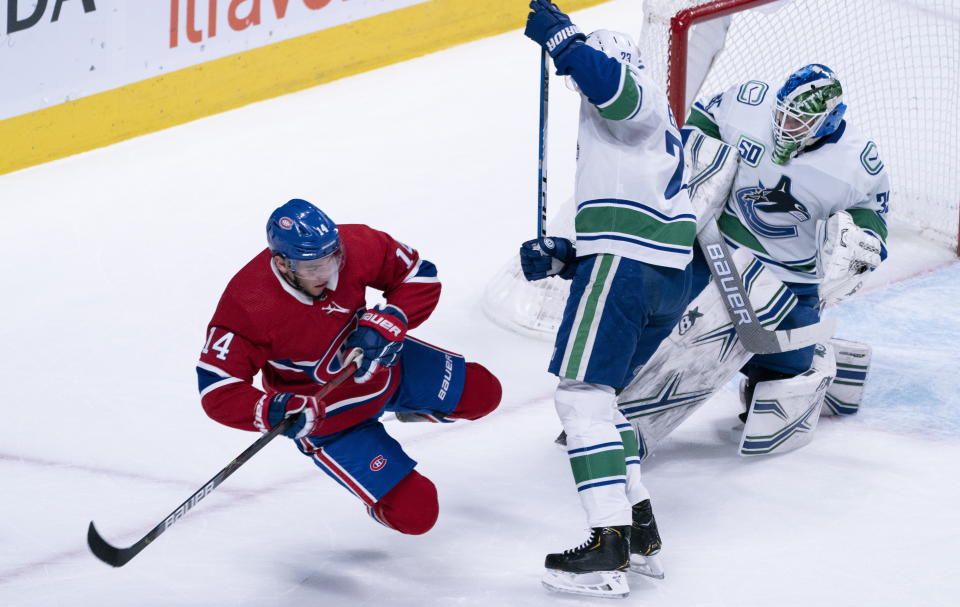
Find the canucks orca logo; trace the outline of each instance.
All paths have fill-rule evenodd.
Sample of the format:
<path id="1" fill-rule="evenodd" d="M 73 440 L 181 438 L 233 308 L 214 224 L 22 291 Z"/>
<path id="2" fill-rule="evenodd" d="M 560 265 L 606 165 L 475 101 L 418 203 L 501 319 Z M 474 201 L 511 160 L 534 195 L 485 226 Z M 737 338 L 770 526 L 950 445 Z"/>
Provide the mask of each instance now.
<path id="1" fill-rule="evenodd" d="M 753 231 L 761 236 L 769 238 L 788 238 L 795 237 L 798 231 L 795 225 L 777 225 L 768 223 L 761 218 L 758 212 L 788 214 L 798 223 L 810 219 L 810 214 L 804 205 L 794 197 L 790 191 L 791 187 L 791 181 L 789 177 L 783 176 L 774 188 L 766 188 L 762 182 L 758 182 L 758 187 L 749 187 L 738 190 L 735 197 L 742 216 Z"/>

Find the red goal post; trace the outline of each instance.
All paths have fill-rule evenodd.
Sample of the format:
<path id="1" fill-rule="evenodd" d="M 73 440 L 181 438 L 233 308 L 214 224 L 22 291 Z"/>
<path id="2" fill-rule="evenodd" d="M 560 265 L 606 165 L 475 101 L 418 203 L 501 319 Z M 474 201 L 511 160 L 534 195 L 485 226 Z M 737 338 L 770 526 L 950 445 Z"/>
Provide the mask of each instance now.
<path id="1" fill-rule="evenodd" d="M 743 10 L 778 1 L 779 0 L 716 0 L 681 10 L 670 18 L 670 36 L 668 54 L 666 83 L 674 83 L 667 90 L 668 100 L 680 127 L 684 123 L 688 109 L 686 83 L 688 52 L 688 35 L 692 27 L 698 23 L 721 18 Z"/>

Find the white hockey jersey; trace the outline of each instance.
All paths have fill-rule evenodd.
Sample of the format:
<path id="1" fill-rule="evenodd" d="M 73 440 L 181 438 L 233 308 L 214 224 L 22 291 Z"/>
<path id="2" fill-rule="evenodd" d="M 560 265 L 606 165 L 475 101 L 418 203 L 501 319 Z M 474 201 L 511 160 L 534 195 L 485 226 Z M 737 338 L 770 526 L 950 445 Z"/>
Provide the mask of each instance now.
<path id="1" fill-rule="evenodd" d="M 575 222 L 577 252 L 579 256 L 601 253 L 610 253 L 655 265 L 681 269 L 690 262 L 696 230 L 696 217 L 684 184 L 685 158 L 680 134 L 664 94 L 640 69 L 623 64 L 618 91 L 609 101 L 595 105 L 582 95 L 579 123 L 575 201 L 577 206 Z"/>
<path id="2" fill-rule="evenodd" d="M 722 232 L 731 244 L 748 248 L 771 268 L 777 277 L 785 282 L 820 283 L 817 267 L 817 223 L 839 211 L 848 210 L 857 225 L 879 238 L 884 246 L 887 234 L 886 217 L 889 206 L 889 180 L 876 144 L 862 137 L 851 124 L 843 121 L 837 131 L 817 142 L 783 165 L 776 164 L 770 159 L 773 148 L 772 114 L 777 92 L 766 83 L 754 80 L 733 87 L 722 93 L 695 103 L 685 127 L 697 127 L 707 135 L 718 138 L 737 149 L 740 156 L 739 169 L 724 210 L 718 220 Z"/>

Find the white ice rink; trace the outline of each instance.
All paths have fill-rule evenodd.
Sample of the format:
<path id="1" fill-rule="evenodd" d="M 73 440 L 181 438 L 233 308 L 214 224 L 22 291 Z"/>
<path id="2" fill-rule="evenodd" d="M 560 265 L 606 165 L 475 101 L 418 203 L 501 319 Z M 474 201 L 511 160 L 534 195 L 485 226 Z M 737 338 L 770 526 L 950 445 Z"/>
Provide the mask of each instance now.
<path id="1" fill-rule="evenodd" d="M 547 594 L 539 582 L 544 554 L 581 543 L 585 525 L 564 453 L 551 442 L 559 430 L 551 399 L 555 379 L 544 371 L 552 344 L 511 334 L 487 320 L 477 304 L 484 286 L 523 240 L 535 236 L 538 50 L 516 31 L 16 173 L 0 176 L 0 374 L 4 402 L 0 424 L 0 607 L 257 606 L 513 606 L 596 604 L 603 600 Z M 890 258 L 865 293 L 833 310 L 842 337 L 870 342 L 876 354 L 864 405 L 857 417 L 821 420 L 812 445 L 784 456 L 743 460 L 726 434 L 739 407 L 731 385 L 676 432 L 644 469 L 665 543 L 663 582 L 631 577 L 629 604 L 685 607 L 740 606 L 955 606 L 960 589 L 956 560 L 960 545 L 960 398 L 958 390 L 960 265 L 951 252 L 893 228 Z M 257 437 L 208 420 L 198 401 L 194 365 L 219 295 L 231 275 L 265 246 L 263 227 L 270 210 L 292 197 L 311 199 L 340 223 L 369 222 L 417 248 L 439 267 L 445 293 L 436 313 L 413 334 L 488 365 L 504 381 L 504 404 L 486 420 L 449 425 L 387 424 L 440 490 L 441 519 L 425 537 L 403 536 L 373 523 L 361 506 L 283 438 L 270 444 L 179 523 L 123 568 L 113 569 L 94 559 L 85 545 L 86 524 L 93 519 L 107 540 L 125 546 L 138 539 Z M 551 109 L 550 198 L 557 204 L 571 195 L 577 97 L 555 81 Z M 639 0 L 619 0 L 575 15 L 583 30 L 612 27 L 636 32 Z"/>

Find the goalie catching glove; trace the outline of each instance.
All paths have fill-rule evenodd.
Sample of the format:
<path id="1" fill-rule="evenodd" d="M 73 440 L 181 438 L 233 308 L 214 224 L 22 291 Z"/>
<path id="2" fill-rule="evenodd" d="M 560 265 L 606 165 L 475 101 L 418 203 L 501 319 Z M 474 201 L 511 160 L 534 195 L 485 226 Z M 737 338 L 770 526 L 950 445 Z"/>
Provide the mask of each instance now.
<path id="1" fill-rule="evenodd" d="M 266 394 L 257 404 L 255 414 L 255 424 L 257 428 L 266 433 L 280 423 L 287 417 L 296 416 L 296 420 L 283 433 L 286 437 L 298 439 L 315 433 L 323 423 L 326 415 L 324 402 L 312 396 L 305 396 L 286 392 Z"/>
<path id="2" fill-rule="evenodd" d="M 556 237 L 552 238 L 547 237 L 542 240 L 535 239 L 524 242 L 520 249 L 520 261 L 524 276 L 529 281 L 534 281 L 557 275 L 564 279 L 571 279 L 576 271 L 576 251 L 575 246 L 569 239 Z"/>
<path id="3" fill-rule="evenodd" d="M 374 309 L 366 310 L 359 321 L 357 329 L 347 338 L 344 348 L 349 351 L 354 348 L 362 349 L 363 355 L 355 373 L 356 383 L 367 382 L 380 367 L 391 367 L 397 363 L 406 333 L 408 324 L 405 314 L 397 307 L 391 305 L 381 306 L 377 305 Z"/>
<path id="4" fill-rule="evenodd" d="M 819 247 L 817 264 L 819 273 L 823 280 L 820 287 L 820 297 L 826 304 L 838 301 L 858 290 L 863 282 L 865 272 L 875 269 L 882 261 L 882 244 L 879 238 L 857 226 L 849 213 L 842 211 L 833 215 L 825 222 L 821 222 L 818 228 Z"/>

